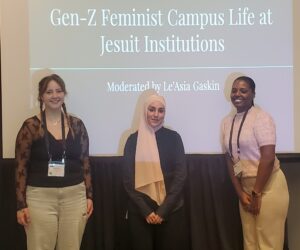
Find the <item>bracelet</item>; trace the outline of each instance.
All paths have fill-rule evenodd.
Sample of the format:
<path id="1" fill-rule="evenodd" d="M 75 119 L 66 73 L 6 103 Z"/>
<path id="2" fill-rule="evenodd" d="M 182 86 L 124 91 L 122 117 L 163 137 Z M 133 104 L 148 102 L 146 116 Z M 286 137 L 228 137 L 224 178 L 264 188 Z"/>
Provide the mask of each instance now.
<path id="1" fill-rule="evenodd" d="M 252 191 L 251 195 L 252 193 L 252 197 L 257 198 L 261 197 L 262 195 L 261 191 L 260 193 L 258 193 L 253 190 Z"/>

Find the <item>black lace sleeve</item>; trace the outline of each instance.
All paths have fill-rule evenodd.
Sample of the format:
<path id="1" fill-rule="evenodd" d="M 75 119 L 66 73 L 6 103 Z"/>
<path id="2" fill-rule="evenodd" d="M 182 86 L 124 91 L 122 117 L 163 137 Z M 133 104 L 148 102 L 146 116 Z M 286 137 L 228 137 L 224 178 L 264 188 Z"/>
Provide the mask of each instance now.
<path id="1" fill-rule="evenodd" d="M 89 157 L 89 139 L 88 134 L 83 122 L 79 119 L 77 118 L 73 118 L 72 121 L 72 126 L 74 126 L 75 133 L 79 136 L 80 136 L 80 140 L 81 154 L 80 158 L 82 162 L 83 171 L 83 175 L 86 188 L 86 194 L 87 198 L 92 199 L 93 197 L 92 182 L 91 175 L 91 171 Z"/>
<path id="2" fill-rule="evenodd" d="M 27 171 L 28 163 L 30 158 L 32 142 L 36 136 L 38 136 L 39 127 L 39 123 L 37 119 L 33 118 L 28 118 L 23 124 L 17 136 L 16 141 L 15 151 L 16 167 L 16 172 L 15 176 L 16 180 L 16 188 L 17 206 L 17 210 L 27 207 L 26 200 L 26 189 Z"/>

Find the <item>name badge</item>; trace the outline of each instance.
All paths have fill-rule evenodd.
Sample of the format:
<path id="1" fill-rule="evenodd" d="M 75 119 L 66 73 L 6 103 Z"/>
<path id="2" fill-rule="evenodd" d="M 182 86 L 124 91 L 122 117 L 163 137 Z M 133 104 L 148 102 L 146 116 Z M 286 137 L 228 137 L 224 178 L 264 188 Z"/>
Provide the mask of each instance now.
<path id="1" fill-rule="evenodd" d="M 64 161 L 49 161 L 48 166 L 48 176 L 51 177 L 64 177 L 65 173 L 65 165 Z"/>
<path id="2" fill-rule="evenodd" d="M 243 167 L 241 161 L 238 161 L 237 163 L 233 165 L 234 175 L 240 177 L 242 175 Z"/>

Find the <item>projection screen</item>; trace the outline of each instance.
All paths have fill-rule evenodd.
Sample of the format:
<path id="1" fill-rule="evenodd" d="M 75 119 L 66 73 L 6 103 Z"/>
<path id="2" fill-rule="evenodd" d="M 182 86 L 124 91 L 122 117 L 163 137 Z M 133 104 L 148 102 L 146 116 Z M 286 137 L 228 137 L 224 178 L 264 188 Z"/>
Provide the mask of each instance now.
<path id="1" fill-rule="evenodd" d="M 69 112 L 81 118 L 87 127 L 90 139 L 90 154 L 103 156 L 110 155 L 122 155 L 124 144 L 129 134 L 136 131 L 143 98 L 155 91 L 164 96 L 167 104 L 165 126 L 178 131 L 182 137 L 186 153 L 221 153 L 220 126 L 222 118 L 234 110 L 230 102 L 229 95 L 232 82 L 237 76 L 248 75 L 256 81 L 256 92 L 255 103 L 271 114 L 275 121 L 277 129 L 277 152 L 300 152 L 299 133 L 296 128 L 299 127 L 299 88 L 296 84 L 297 75 L 294 67 L 295 41 L 293 11 L 293 1 L 268 0 L 264 1 L 198 1 L 194 0 L 178 1 L 105 1 L 66 1 L 50 0 L 41 1 L 1 0 L 1 50 L 3 157 L 14 157 L 14 149 L 15 137 L 24 119 L 38 113 L 37 90 L 38 81 L 47 74 L 55 73 L 61 76 L 66 83 L 68 93 L 66 103 Z"/>

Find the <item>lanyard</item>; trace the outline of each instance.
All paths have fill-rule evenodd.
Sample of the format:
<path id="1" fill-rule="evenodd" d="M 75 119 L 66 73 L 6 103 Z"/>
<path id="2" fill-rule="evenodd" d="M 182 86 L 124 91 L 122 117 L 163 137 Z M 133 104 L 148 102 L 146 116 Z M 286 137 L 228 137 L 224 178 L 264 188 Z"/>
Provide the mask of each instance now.
<path id="1" fill-rule="evenodd" d="M 45 111 L 43 112 L 42 113 L 42 117 L 44 126 L 45 138 L 45 142 L 48 155 L 50 162 L 52 159 L 52 155 L 50 151 L 49 134 L 47 127 Z M 64 162 L 66 151 L 66 146 L 65 133 L 64 116 L 62 112 L 61 113 L 61 124 L 62 134 L 63 150 L 62 159 Z"/>
<path id="2" fill-rule="evenodd" d="M 240 147 L 239 140 L 242 128 L 247 115 L 249 109 L 247 109 L 247 110 L 244 114 L 238 131 L 237 142 L 237 147 L 238 159 L 239 157 L 240 151 Z M 230 156 L 233 160 L 232 145 L 232 139 L 234 124 L 236 116 L 236 114 L 233 119 L 230 132 L 229 145 Z"/>

